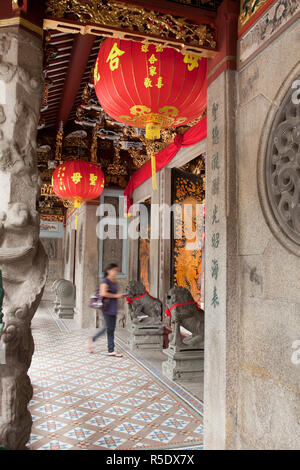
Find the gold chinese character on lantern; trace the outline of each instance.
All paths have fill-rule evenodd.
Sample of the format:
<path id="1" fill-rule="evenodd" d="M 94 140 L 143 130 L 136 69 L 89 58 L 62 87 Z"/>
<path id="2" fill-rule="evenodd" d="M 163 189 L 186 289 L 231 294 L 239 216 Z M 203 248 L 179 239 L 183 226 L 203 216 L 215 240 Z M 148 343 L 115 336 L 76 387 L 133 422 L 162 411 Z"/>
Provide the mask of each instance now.
<path id="1" fill-rule="evenodd" d="M 80 172 L 76 172 L 75 174 L 74 172 L 71 178 L 72 180 L 75 184 L 78 184 L 82 178 L 82 176 Z"/>
<path id="2" fill-rule="evenodd" d="M 96 182 L 98 178 L 98 176 L 91 173 L 90 176 L 90 185 L 95 186 L 96 184 Z"/>
<path id="3" fill-rule="evenodd" d="M 155 56 L 153 53 L 149 59 L 149 61 L 152 65 L 153 64 L 158 60 Z"/>
<path id="4" fill-rule="evenodd" d="M 107 58 L 106 63 L 110 62 L 109 63 L 109 64 L 111 71 L 112 71 L 116 70 L 119 66 L 119 57 L 125 53 L 126 52 L 121 50 L 117 47 L 117 43 L 114 43 L 114 44 Z"/>
<path id="5" fill-rule="evenodd" d="M 149 49 L 149 45 L 147 44 L 142 44 L 141 49 L 142 52 L 148 52 Z"/>
<path id="6" fill-rule="evenodd" d="M 158 80 L 156 85 L 159 89 L 160 88 L 163 86 L 162 79 L 164 77 L 160 76 L 159 75 Z"/>
<path id="7" fill-rule="evenodd" d="M 144 81 L 144 85 L 146 88 L 151 87 L 152 87 L 152 82 L 150 78 L 146 77 Z"/>
<path id="8" fill-rule="evenodd" d="M 156 45 L 156 52 L 162 52 L 163 50 L 163 46 L 161 45 Z"/>
<path id="9" fill-rule="evenodd" d="M 156 75 L 156 67 L 155 66 L 151 66 L 149 69 L 150 75 L 152 76 Z"/>
<path id="10" fill-rule="evenodd" d="M 185 54 L 184 57 L 184 63 L 188 64 L 188 70 L 191 71 L 195 68 L 199 66 L 198 62 L 200 58 L 199 56 L 189 54 Z"/>
<path id="11" fill-rule="evenodd" d="M 98 57 L 95 65 L 94 74 L 94 84 L 96 85 L 100 79 L 100 74 L 98 72 L 98 66 L 99 60 Z"/>

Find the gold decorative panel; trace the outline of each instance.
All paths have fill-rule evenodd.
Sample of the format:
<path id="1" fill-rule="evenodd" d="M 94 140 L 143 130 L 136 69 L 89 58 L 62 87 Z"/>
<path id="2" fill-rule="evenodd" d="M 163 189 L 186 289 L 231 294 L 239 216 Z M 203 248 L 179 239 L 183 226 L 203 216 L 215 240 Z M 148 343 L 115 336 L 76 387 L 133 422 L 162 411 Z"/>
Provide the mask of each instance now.
<path id="1" fill-rule="evenodd" d="M 98 34 L 102 36 L 111 36 L 140 41 L 160 43 L 168 47 L 178 47 L 184 52 L 194 52 L 210 58 L 216 54 L 216 30 L 211 26 L 213 22 L 209 17 L 206 23 L 199 25 L 186 18 L 162 13 L 152 9 L 150 4 L 148 9 L 126 3 L 109 0 L 105 1 L 95 0 L 82 1 L 78 0 L 46 0 L 47 14 L 51 18 L 45 19 L 44 28 L 60 29 L 64 31 Z"/>
<path id="2" fill-rule="evenodd" d="M 185 287 L 190 291 L 195 301 L 200 304 L 201 296 L 202 249 L 197 249 L 191 250 L 187 249 L 187 244 L 196 241 L 196 237 L 187 239 L 184 228 L 190 227 L 196 233 L 196 228 L 199 223 L 196 219 L 196 204 L 204 204 L 204 190 L 201 178 L 173 168 L 172 173 L 172 204 L 178 204 L 178 210 L 174 213 L 172 244 L 172 259 L 171 284 L 174 285 Z M 184 205 L 191 204 L 192 209 L 192 213 L 184 212 Z M 199 239 L 202 240 L 201 226 L 199 232 Z M 175 239 L 176 234 L 179 238 L 182 233 L 182 238 Z"/>
<path id="3" fill-rule="evenodd" d="M 240 13 L 239 17 L 238 30 L 241 31 L 250 21 L 262 8 L 268 4 L 274 3 L 273 2 L 273 0 L 241 0 Z"/>
<path id="4" fill-rule="evenodd" d="M 151 202 L 144 202 L 143 205 L 147 208 L 148 214 L 148 220 L 141 220 L 141 224 L 145 224 L 148 234 L 148 238 L 139 238 L 138 243 L 138 278 L 144 285 L 148 292 L 150 288 L 150 232 L 151 210 Z"/>

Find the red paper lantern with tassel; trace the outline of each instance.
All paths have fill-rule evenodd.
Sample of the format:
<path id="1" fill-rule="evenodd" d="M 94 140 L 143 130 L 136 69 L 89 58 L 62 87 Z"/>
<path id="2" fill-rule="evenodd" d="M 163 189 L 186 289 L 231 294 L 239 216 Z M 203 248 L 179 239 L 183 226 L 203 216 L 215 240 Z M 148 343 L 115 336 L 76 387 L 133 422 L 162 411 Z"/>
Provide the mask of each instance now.
<path id="1" fill-rule="evenodd" d="M 160 139 L 160 130 L 164 128 L 176 127 L 187 123 L 201 116 L 206 108 L 207 82 L 207 59 L 194 55 L 181 53 L 171 48 L 164 48 L 160 45 L 145 44 L 133 41 L 108 38 L 103 43 L 100 48 L 94 71 L 94 79 L 95 91 L 101 105 L 107 114 L 116 120 L 130 126 L 146 129 L 146 138 L 153 139 Z M 154 154 L 151 158 L 153 189 L 156 189 L 156 160 Z"/>
<path id="2" fill-rule="evenodd" d="M 98 198 L 104 189 L 104 175 L 101 169 L 92 163 L 78 160 L 79 161 L 70 161 L 60 164 L 53 173 L 52 182 L 53 190 L 56 195 L 63 199 L 73 200 L 74 207 L 80 207 L 81 203 L 84 201 Z"/>
<path id="3" fill-rule="evenodd" d="M 171 48 L 164 48 L 160 45 L 154 45 L 112 38 L 108 38 L 101 45 L 95 67 L 94 76 L 95 91 L 101 105 L 107 114 L 118 121 L 134 127 L 146 129 L 146 138 L 160 138 L 160 129 L 174 127 L 185 124 L 201 116 L 206 107 L 206 89 L 207 59 L 194 55 L 181 53 Z"/>

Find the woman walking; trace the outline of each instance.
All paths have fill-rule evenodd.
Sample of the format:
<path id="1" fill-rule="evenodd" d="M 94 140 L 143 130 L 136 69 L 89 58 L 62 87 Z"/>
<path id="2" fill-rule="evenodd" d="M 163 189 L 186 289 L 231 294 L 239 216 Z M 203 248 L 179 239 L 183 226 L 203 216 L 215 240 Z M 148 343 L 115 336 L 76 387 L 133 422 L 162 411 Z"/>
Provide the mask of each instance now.
<path id="1" fill-rule="evenodd" d="M 115 351 L 114 338 L 118 308 L 118 299 L 124 297 L 125 294 L 118 294 L 118 285 L 116 279 L 119 272 L 118 264 L 112 263 L 107 266 L 105 272 L 105 276 L 100 284 L 100 295 L 103 299 L 103 306 L 102 310 L 105 323 L 105 327 L 88 340 L 87 349 L 91 354 L 94 350 L 94 342 L 107 331 L 108 353 L 111 356 L 122 357 L 122 354 Z"/>

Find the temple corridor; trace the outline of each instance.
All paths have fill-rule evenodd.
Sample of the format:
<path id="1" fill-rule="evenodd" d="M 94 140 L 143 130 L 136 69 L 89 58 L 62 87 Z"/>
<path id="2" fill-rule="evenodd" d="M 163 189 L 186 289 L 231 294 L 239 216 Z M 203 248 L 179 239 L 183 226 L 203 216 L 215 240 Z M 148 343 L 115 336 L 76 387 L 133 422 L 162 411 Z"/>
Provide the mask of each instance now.
<path id="1" fill-rule="evenodd" d="M 203 451 L 300 450 L 300 0 L 103 0 L 0 0 L 0 450 L 106 450 L 96 456 L 98 465 L 122 464 L 144 470 L 144 464 L 203 464 Z M 195 461 L 178 462 L 178 455 L 195 455 Z M 151 459 L 164 454 L 175 459 Z M 141 449 L 139 462 L 132 456 Z"/>
<path id="2" fill-rule="evenodd" d="M 29 373 L 33 385 L 34 395 L 29 405 L 33 420 L 32 434 L 28 447 L 34 450 L 60 450 L 171 449 L 202 449 L 203 426 L 202 415 L 202 403 L 180 385 L 166 379 L 146 361 L 126 350 L 122 341 L 118 340 L 118 348 L 124 353 L 122 358 L 110 357 L 106 355 L 106 337 L 99 339 L 94 355 L 86 352 L 85 343 L 91 330 L 78 330 L 69 326 L 72 322 L 53 317 L 45 305 L 39 309 L 34 318 L 32 328 L 35 344 L 35 351 Z"/>

